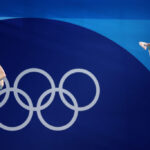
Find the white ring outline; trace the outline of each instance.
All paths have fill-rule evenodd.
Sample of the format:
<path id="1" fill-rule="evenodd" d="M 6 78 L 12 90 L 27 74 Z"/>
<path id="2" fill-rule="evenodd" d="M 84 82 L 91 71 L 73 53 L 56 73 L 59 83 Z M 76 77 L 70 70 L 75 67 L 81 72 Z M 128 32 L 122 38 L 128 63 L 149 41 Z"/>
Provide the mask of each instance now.
<path id="1" fill-rule="evenodd" d="M 3 100 L 0 104 L 1 107 L 6 103 L 9 97 L 10 92 L 13 92 L 15 97 L 18 104 L 25 109 L 30 111 L 28 117 L 25 122 L 18 126 L 14 127 L 9 127 L 1 123 L 0 124 L 0 128 L 10 131 L 15 131 L 20 130 L 27 126 L 31 120 L 33 115 L 33 112 L 36 111 L 39 119 L 44 126 L 49 129 L 56 131 L 60 131 L 65 130 L 72 126 L 76 120 L 78 115 L 78 112 L 87 110 L 94 106 L 98 100 L 100 95 L 100 87 L 99 83 L 97 79 L 92 73 L 87 70 L 83 69 L 73 69 L 64 74 L 60 81 L 58 89 L 57 87 L 56 89 L 55 84 L 52 78 L 48 73 L 41 69 L 35 68 L 31 68 L 23 71 L 18 75 L 14 83 L 14 87 L 12 88 L 10 88 L 9 83 L 7 79 L 4 80 L 6 84 L 6 88 L 5 89 L 0 91 L 0 95 L 5 94 L 3 93 L 7 92 L 4 99 Z M 96 89 L 96 93 L 94 98 L 92 102 L 89 104 L 83 107 L 78 107 L 78 104 L 75 98 L 72 93 L 65 89 L 63 89 L 63 87 L 65 80 L 71 75 L 76 73 L 81 73 L 85 74 L 90 77 L 94 81 Z M 60 98 L 63 103 L 69 108 L 73 110 L 74 110 L 74 114 L 70 122 L 63 126 L 57 127 L 51 125 L 46 122 L 43 117 L 40 111 L 46 108 L 51 104 L 55 97 L 55 93 L 58 92 L 59 92 Z M 25 92 L 18 88 L 18 85 L 23 76 L 30 73 L 40 73 L 48 79 L 50 83 L 51 87 L 52 88 L 48 90 L 43 93 L 39 98 L 37 102 L 37 106 L 35 107 L 34 107 L 31 99 L 26 92 Z M 29 104 L 29 106 L 24 103 L 19 97 L 18 93 L 22 94 L 27 100 Z M 41 106 L 41 104 L 46 95 L 50 94 L 51 93 L 52 93 L 49 100 L 46 103 Z M 73 102 L 74 106 L 69 103 L 65 98 L 63 94 L 67 94 L 71 99 Z"/>
<path id="2" fill-rule="evenodd" d="M 17 131 L 22 129 L 26 127 L 30 122 L 32 118 L 33 114 L 33 110 L 31 109 L 30 108 L 29 113 L 27 119 L 21 124 L 17 126 L 13 127 L 11 127 L 7 126 L 2 123 L 0 123 L 0 128 L 1 128 L 8 131 Z M 16 92 L 21 94 L 22 95 L 27 99 L 29 106 L 30 107 L 32 108 L 33 107 L 32 102 L 30 98 L 25 92 L 20 89 L 8 88 L 10 89 L 5 89 L 4 88 L 3 93 L 7 91 L 5 90 L 9 90 L 11 92 L 17 91 Z"/>
<path id="3" fill-rule="evenodd" d="M 57 127 L 49 124 L 45 121 L 41 113 L 40 109 L 37 109 L 37 114 L 40 121 L 45 127 L 51 130 L 56 131 L 60 131 L 65 130 L 72 126 L 75 122 L 77 120 L 78 114 L 78 105 L 76 100 L 74 96 L 68 91 L 64 89 L 63 90 L 62 89 L 63 93 L 67 94 L 73 102 L 74 103 L 75 111 L 74 109 L 74 114 L 71 120 L 65 125 Z M 45 97 L 46 96 L 52 92 L 52 89 L 48 89 L 50 90 L 45 91 L 41 96 L 39 99 L 37 106 L 37 107 L 41 107 L 40 106 Z M 56 87 L 55 92 L 59 92 L 59 88 L 57 88 Z"/>
<path id="4" fill-rule="evenodd" d="M 87 105 L 82 107 L 78 107 L 78 111 L 84 111 L 89 109 L 93 107 L 97 102 L 99 98 L 100 94 L 100 88 L 99 83 L 97 79 L 94 75 L 95 74 L 93 74 L 89 71 L 85 69 L 73 69 L 64 74 L 60 81 L 59 88 L 60 89 L 59 92 L 60 97 L 64 104 L 68 107 L 73 110 L 75 109 L 65 98 L 62 91 L 65 80 L 71 75 L 77 73 L 81 73 L 85 74 L 91 78 L 94 82 L 96 89 L 96 93 L 94 98 L 91 103 Z"/>
<path id="5" fill-rule="evenodd" d="M 14 88 L 17 89 L 18 87 L 18 85 L 23 76 L 24 76 L 30 73 L 39 73 L 46 77 L 48 80 L 51 86 L 51 90 L 52 89 L 55 89 L 55 84 L 51 76 L 45 71 L 41 69 L 35 68 L 29 68 L 31 69 L 27 69 L 20 73 L 17 77 L 14 83 Z M 53 90 L 52 91 L 52 93 L 49 100 L 43 105 L 41 106 L 40 107 L 41 110 L 46 109 L 44 108 L 48 107 L 49 101 L 54 100 L 55 95 L 55 91 Z M 15 97 L 18 101 L 21 106 L 26 109 L 29 110 L 29 107 L 21 101 L 17 93 L 17 92 L 14 91 L 14 95 Z M 37 108 L 33 106 L 33 111 L 37 111 Z"/>

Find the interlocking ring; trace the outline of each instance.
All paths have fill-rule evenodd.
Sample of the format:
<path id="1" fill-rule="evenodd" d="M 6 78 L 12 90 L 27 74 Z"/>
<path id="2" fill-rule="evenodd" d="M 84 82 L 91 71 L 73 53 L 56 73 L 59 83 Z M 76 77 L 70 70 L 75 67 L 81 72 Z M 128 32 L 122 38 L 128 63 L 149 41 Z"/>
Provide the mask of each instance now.
<path id="1" fill-rule="evenodd" d="M 72 126 L 76 120 L 78 115 L 78 105 L 76 100 L 74 96 L 68 91 L 64 89 L 62 91 L 68 96 L 70 97 L 73 103 L 75 108 L 74 115 L 70 122 L 69 123 L 65 125 L 60 127 L 56 127 L 49 124 L 44 120 L 41 114 L 41 112 L 39 108 L 37 111 L 38 117 L 42 124 L 49 129 L 57 131 L 61 131 L 66 129 Z M 37 107 L 41 107 L 40 106 L 42 102 L 45 97 L 46 96 L 51 93 L 52 93 L 52 89 L 50 89 L 43 93 L 39 99 L 37 106 Z M 59 88 L 57 88 L 56 87 L 55 92 L 59 92 Z"/>
<path id="2" fill-rule="evenodd" d="M 33 115 L 33 111 L 31 108 L 29 111 L 29 114 L 27 118 L 24 122 L 23 124 L 22 122 L 22 124 L 15 127 L 11 127 L 7 126 L 2 123 L 0 123 L 0 128 L 1 128 L 8 131 L 15 131 L 20 130 L 27 126 L 31 120 Z M 29 96 L 23 91 L 21 89 L 7 88 L 8 89 L 4 89 L 1 93 L 2 94 L 8 91 L 11 92 L 17 92 L 25 97 L 28 103 L 30 108 L 34 107 L 33 106 L 32 102 Z M 18 103 L 19 104 L 20 104 L 18 100 L 16 99 Z"/>
<path id="3" fill-rule="evenodd" d="M 77 73 L 82 73 L 87 75 L 92 79 L 95 84 L 96 89 L 96 93 L 94 98 L 91 103 L 86 106 L 82 107 L 78 107 L 78 109 L 77 107 L 78 111 L 83 111 L 87 110 L 91 108 L 95 105 L 98 100 L 100 93 L 100 87 L 98 81 L 94 75 L 90 72 L 84 69 L 73 69 L 69 71 L 65 74 L 64 75 L 61 80 L 59 86 L 59 90 L 60 88 L 59 93 L 60 97 L 65 105 L 69 108 L 73 110 L 75 110 L 75 108 L 69 103 L 67 101 L 63 95 L 63 85 L 66 79 L 71 75 Z"/>
<path id="4" fill-rule="evenodd" d="M 99 98 L 100 94 L 100 86 L 98 81 L 96 77 L 92 73 L 87 70 L 83 69 L 73 69 L 64 74 L 60 81 L 58 89 L 57 87 L 56 89 L 55 84 L 51 76 L 45 71 L 41 69 L 35 68 L 31 68 L 25 70 L 18 75 L 14 83 L 14 87 L 10 87 L 9 83 L 6 77 L 4 80 L 6 85 L 6 88 L 0 91 L 0 96 L 5 93 L 4 99 L 0 102 L 0 108 L 4 106 L 8 100 L 9 98 L 10 92 L 13 92 L 17 102 L 21 107 L 29 111 L 29 114 L 27 118 L 22 124 L 15 127 L 11 127 L 7 126 L 2 123 L 0 123 L 0 127 L 4 130 L 11 131 L 16 131 L 20 130 L 24 128 L 28 125 L 32 118 L 34 112 L 36 112 L 39 119 L 42 124 L 47 128 L 51 130 L 58 131 L 60 131 L 65 130 L 69 128 L 74 124 L 77 119 L 79 111 L 85 111 L 92 108 L 97 102 Z M 63 88 L 65 81 L 68 77 L 76 73 L 82 73 L 88 76 L 92 79 L 94 83 L 96 88 L 96 92 L 94 97 L 90 104 L 87 105 L 83 107 L 79 107 L 76 99 L 72 93 L 71 93 L 67 90 Z M 42 115 L 41 111 L 45 109 L 50 106 L 53 101 L 55 97 L 56 92 L 58 92 L 60 96 L 61 100 L 64 104 L 65 106 L 74 111 L 74 113 L 72 119 L 65 125 L 57 127 L 49 124 L 45 121 Z M 47 78 L 50 84 L 51 88 L 45 91 L 38 99 L 36 107 L 34 107 L 31 99 L 27 93 L 26 93 L 22 90 L 18 88 L 19 81 L 26 75 L 30 73 L 37 73 L 41 74 Z M 18 94 L 20 94 L 25 97 L 28 103 L 28 105 L 25 104 L 20 98 Z M 73 105 L 72 105 L 65 99 L 64 94 L 65 94 L 70 97 L 73 103 Z M 49 100 L 42 105 L 42 103 L 45 97 L 50 94 L 51 94 Z"/>
<path id="5" fill-rule="evenodd" d="M 55 84 L 51 76 L 46 72 L 40 69 L 35 68 L 32 68 L 25 70 L 18 75 L 14 83 L 14 89 L 17 89 L 18 87 L 19 82 L 23 77 L 24 76 L 27 74 L 32 73 L 39 73 L 46 77 L 48 80 L 50 84 L 51 88 L 51 89 L 55 89 Z M 40 106 L 40 110 L 42 110 L 49 106 L 49 104 L 53 99 L 54 101 L 55 91 L 56 90 L 52 90 L 50 99 L 42 106 Z M 17 92 L 14 91 L 14 95 L 16 99 L 17 99 L 19 103 L 23 108 L 28 110 L 30 109 L 32 108 L 30 108 L 25 104 L 23 103 L 19 97 Z M 37 111 L 37 107 L 33 107 L 32 110 Z"/>

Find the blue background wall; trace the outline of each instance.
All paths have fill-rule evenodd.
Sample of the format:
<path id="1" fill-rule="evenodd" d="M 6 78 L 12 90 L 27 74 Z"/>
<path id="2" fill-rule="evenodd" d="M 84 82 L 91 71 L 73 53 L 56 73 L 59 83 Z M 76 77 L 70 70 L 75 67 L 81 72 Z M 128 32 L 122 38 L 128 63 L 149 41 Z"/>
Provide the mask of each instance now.
<path id="1" fill-rule="evenodd" d="M 107 37 L 115 42 L 127 50 L 149 69 L 150 69 L 150 60 L 147 52 L 143 52 L 141 48 L 139 47 L 138 42 L 143 41 L 149 42 L 149 38 L 150 14 L 149 6 L 150 2 L 147 0 L 128 0 L 124 1 L 116 0 L 110 1 L 112 0 L 104 0 L 106 1 L 100 0 L 70 0 L 56 1 L 46 0 L 42 1 L 40 0 L 36 1 L 32 0 L 33 1 L 25 0 L 19 0 L 11 1 L 8 0 L 0 2 L 0 9 L 1 11 L 0 16 L 2 20 L 6 17 L 36 17 L 54 19 L 61 20 L 75 24 L 80 25 L 95 31 Z"/>
<path id="2" fill-rule="evenodd" d="M 27 127 L 19 131 L 11 132 L 0 129 L 0 148 L 4 150 L 13 149 L 17 150 L 22 149 L 34 149 L 38 150 L 61 149 L 68 149 L 107 150 L 137 150 L 150 149 L 150 128 L 149 130 L 150 123 L 149 119 L 150 113 L 150 96 L 149 92 L 150 86 L 150 59 L 148 52 L 139 47 L 138 42 L 143 41 L 149 42 L 149 30 L 150 20 L 149 1 L 143 1 L 135 0 L 127 1 L 111 0 L 103 1 L 75 1 L 71 0 L 55 1 L 37 1 L 6 1 L 0 2 L 0 14 L 1 18 L 0 25 L 0 40 L 1 64 L 6 71 L 11 88 L 16 78 L 23 70 L 34 67 L 42 69 L 48 72 L 53 78 L 57 87 L 63 74 L 72 69 L 77 68 L 83 68 L 92 72 L 98 79 L 101 89 L 101 94 L 99 100 L 93 108 L 84 112 L 80 112 L 77 120 L 72 127 L 67 130 L 58 132 L 47 129 L 40 122 L 35 112 L 30 122 Z M 89 103 L 94 94 L 95 90 L 93 82 L 86 76 L 79 74 L 69 78 L 65 84 L 64 88 L 71 92 L 76 98 L 79 106 L 83 106 Z M 7 102 L 0 110 L 0 122 L 14 127 L 24 121 L 29 112 L 18 105 L 12 92 Z M 50 88 L 46 79 L 43 76 L 33 73 L 23 78 L 19 84 L 19 88 L 28 93 L 31 98 L 34 105 L 35 106 L 40 95 L 46 90 Z M 61 102 L 58 94 L 51 106 L 41 112 L 47 122 L 57 126 L 67 123 L 73 115 L 73 111 L 64 106 Z M 2 102 L 4 95 L 1 90 L 0 95 L 0 101 Z M 27 103 L 25 98 L 20 96 L 25 103 Z"/>

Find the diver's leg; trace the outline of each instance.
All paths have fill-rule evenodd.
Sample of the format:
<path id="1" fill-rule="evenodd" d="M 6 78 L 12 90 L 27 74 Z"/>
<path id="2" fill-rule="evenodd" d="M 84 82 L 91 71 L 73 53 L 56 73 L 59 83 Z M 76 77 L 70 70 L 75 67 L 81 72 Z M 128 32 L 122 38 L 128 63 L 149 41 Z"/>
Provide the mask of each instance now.
<path id="1" fill-rule="evenodd" d="M 4 85 L 4 81 L 2 80 L 0 80 L 0 89 L 2 89 Z"/>
<path id="2" fill-rule="evenodd" d="M 6 75 L 2 67 L 0 65 L 0 89 L 2 89 L 4 85 L 4 81 L 3 80 L 6 76 Z"/>
<path id="3" fill-rule="evenodd" d="M 6 75 L 2 67 L 0 65 L 0 80 L 1 80 L 6 77 Z"/>

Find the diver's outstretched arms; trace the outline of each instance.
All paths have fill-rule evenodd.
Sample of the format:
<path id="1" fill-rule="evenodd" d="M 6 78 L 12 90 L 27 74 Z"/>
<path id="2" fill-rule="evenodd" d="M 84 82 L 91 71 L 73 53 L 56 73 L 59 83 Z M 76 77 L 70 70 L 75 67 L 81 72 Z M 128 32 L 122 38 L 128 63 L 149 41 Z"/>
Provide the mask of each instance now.
<path id="1" fill-rule="evenodd" d="M 147 48 L 147 43 L 145 42 L 139 42 L 139 44 L 142 48 L 146 50 Z"/>
<path id="2" fill-rule="evenodd" d="M 150 44 L 150 43 L 143 42 L 139 42 L 139 45 L 146 50 L 148 48 L 149 50 Z"/>
<path id="3" fill-rule="evenodd" d="M 6 76 L 5 72 L 2 67 L 1 65 L 0 67 L 0 89 L 2 89 L 4 85 L 4 81 L 3 80 Z"/>
<path id="4" fill-rule="evenodd" d="M 139 42 L 139 45 L 145 50 L 149 49 L 148 50 L 149 55 L 150 57 L 150 43 L 143 42 Z"/>

